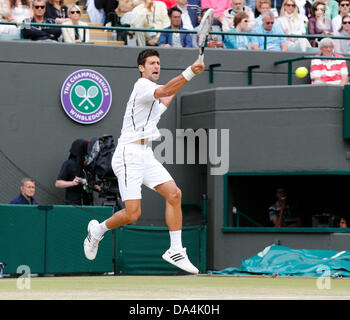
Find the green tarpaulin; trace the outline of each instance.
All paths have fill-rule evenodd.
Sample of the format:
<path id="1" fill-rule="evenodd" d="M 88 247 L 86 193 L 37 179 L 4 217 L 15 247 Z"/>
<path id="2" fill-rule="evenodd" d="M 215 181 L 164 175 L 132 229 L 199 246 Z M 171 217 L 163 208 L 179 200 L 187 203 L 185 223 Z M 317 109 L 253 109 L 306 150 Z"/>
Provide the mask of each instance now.
<path id="1" fill-rule="evenodd" d="M 220 271 L 208 271 L 213 274 L 246 275 L 268 275 L 291 276 L 318 277 L 322 276 L 327 277 L 335 276 L 350 277 L 350 252 L 344 251 L 293 249 L 277 245 L 271 245 L 253 257 L 243 260 L 241 267 L 237 268 L 230 267 Z"/>

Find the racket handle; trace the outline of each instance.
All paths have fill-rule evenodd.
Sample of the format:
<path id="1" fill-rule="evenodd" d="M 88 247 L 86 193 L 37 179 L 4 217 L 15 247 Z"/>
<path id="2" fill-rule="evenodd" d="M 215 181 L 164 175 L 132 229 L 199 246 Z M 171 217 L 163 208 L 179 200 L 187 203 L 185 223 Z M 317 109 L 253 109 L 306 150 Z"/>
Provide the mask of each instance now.
<path id="1" fill-rule="evenodd" d="M 203 63 L 204 59 L 204 54 L 200 54 L 198 58 L 199 63 Z"/>

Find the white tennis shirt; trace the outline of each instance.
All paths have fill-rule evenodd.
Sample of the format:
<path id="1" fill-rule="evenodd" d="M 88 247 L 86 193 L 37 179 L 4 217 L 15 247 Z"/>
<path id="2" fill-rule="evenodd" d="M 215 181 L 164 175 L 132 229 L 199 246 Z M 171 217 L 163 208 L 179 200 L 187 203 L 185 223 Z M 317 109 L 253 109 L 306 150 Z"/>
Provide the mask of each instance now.
<path id="1" fill-rule="evenodd" d="M 157 88 L 161 86 L 145 78 L 140 78 L 135 84 L 127 105 L 122 127 L 121 134 L 118 140 L 118 144 L 124 145 L 140 139 L 144 139 L 153 140 L 157 139 L 160 135 L 157 125 L 163 112 L 168 108 L 154 97 L 154 93 Z"/>

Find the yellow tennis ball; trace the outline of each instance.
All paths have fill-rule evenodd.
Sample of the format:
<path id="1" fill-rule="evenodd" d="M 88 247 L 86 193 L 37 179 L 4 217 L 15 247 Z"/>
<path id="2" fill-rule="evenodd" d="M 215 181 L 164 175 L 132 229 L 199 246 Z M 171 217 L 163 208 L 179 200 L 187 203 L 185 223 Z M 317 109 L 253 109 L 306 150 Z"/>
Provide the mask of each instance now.
<path id="1" fill-rule="evenodd" d="M 303 77 L 307 76 L 308 72 L 308 69 L 305 67 L 298 67 L 295 71 L 296 76 L 300 78 L 305 78 Z"/>

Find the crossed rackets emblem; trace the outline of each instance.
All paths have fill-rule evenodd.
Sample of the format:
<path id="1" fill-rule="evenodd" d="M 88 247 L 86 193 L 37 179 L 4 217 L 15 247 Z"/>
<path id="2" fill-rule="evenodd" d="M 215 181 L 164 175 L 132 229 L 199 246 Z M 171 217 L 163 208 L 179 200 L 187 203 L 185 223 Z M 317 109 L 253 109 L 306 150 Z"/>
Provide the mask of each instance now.
<path id="1" fill-rule="evenodd" d="M 91 99 L 95 98 L 98 94 L 99 92 L 98 87 L 93 85 L 91 86 L 86 90 L 84 86 L 80 85 L 77 85 L 75 89 L 75 93 L 79 98 L 83 98 L 83 100 L 79 103 L 79 107 L 86 101 L 93 107 L 95 107 L 94 103 L 89 99 Z M 89 107 L 87 106 L 83 107 L 87 110 Z"/>

